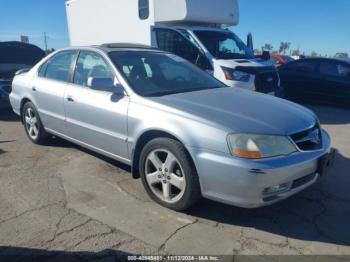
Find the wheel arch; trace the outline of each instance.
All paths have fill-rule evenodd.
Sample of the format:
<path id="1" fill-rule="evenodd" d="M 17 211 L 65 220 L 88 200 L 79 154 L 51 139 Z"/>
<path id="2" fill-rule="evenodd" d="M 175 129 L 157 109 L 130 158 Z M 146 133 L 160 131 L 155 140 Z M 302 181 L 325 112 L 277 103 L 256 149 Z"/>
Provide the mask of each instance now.
<path id="1" fill-rule="evenodd" d="M 20 115 L 22 124 L 24 123 L 23 120 L 23 116 L 22 118 L 23 112 L 23 108 L 26 103 L 31 102 L 32 104 L 32 102 L 29 98 L 25 97 L 23 98 L 22 99 L 20 105 Z"/>
<path id="2" fill-rule="evenodd" d="M 196 168 L 195 163 L 193 159 L 184 142 L 174 135 L 168 132 L 162 130 L 156 129 L 151 129 L 153 130 L 148 130 L 146 131 L 141 135 L 139 137 L 136 141 L 135 146 L 132 151 L 132 160 L 131 169 L 133 178 L 136 179 L 140 178 L 139 168 L 138 166 L 141 153 L 142 150 L 147 143 L 152 140 L 158 138 L 168 138 L 177 141 L 183 145 L 194 167 L 195 168 Z"/>

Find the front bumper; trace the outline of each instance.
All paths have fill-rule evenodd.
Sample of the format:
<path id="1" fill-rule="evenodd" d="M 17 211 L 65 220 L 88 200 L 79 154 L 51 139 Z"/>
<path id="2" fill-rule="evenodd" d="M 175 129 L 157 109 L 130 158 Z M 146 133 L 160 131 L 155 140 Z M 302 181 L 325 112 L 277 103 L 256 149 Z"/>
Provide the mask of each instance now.
<path id="1" fill-rule="evenodd" d="M 252 68 L 240 67 L 240 71 L 246 72 L 250 74 L 250 78 L 248 82 L 244 82 L 227 80 L 224 75 L 222 80 L 220 81 L 224 82 L 228 87 L 236 87 L 267 94 L 274 94 L 279 89 L 280 83 L 280 79 L 277 70 L 265 70 L 258 67 L 256 68 Z"/>
<path id="2" fill-rule="evenodd" d="M 299 192 L 315 183 L 324 171 L 324 163 L 329 163 L 329 156 L 325 161 L 325 157 L 332 153 L 329 135 L 323 130 L 323 148 L 316 151 L 302 152 L 298 152 L 288 156 L 282 156 L 271 159 L 257 160 L 239 159 L 227 154 L 223 154 L 216 152 L 205 151 L 192 148 L 191 153 L 194 157 L 201 185 L 202 195 L 206 198 L 244 208 L 254 208 L 272 204 L 287 198 Z M 279 192 L 269 193 L 267 189 L 276 187 L 275 186 L 284 185 Z M 322 172 L 320 168 L 322 161 Z"/>

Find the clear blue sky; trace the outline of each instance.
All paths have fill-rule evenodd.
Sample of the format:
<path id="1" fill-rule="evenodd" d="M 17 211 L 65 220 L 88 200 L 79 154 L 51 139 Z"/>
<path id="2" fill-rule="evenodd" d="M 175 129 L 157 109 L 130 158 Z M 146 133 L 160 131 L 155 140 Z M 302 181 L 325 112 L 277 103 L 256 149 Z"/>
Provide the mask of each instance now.
<path id="1" fill-rule="evenodd" d="M 313 50 L 322 54 L 334 54 L 338 52 L 350 52 L 350 0 L 239 0 L 240 6 L 240 24 L 231 29 L 245 41 L 248 32 L 253 32 L 255 48 L 259 48 L 266 43 L 271 43 L 277 50 L 281 41 L 287 41 L 292 43 L 292 49 L 298 48 L 309 53 Z M 49 47 L 58 48 L 69 45 L 64 4 L 65 0 L 0 0 L 0 41 L 18 40 L 20 35 L 29 35 L 31 42 L 43 47 L 43 40 L 41 36 L 43 32 L 48 32 L 50 37 L 49 42 Z"/>

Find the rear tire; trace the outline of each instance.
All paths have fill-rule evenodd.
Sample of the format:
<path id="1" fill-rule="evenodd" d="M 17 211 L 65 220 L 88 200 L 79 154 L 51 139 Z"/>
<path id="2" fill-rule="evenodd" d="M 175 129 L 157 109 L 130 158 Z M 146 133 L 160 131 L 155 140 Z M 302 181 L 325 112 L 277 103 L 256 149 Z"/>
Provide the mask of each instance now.
<path id="1" fill-rule="evenodd" d="M 50 134 L 48 134 L 45 130 L 38 113 L 33 103 L 31 102 L 27 102 L 23 107 L 22 114 L 22 118 L 25 129 L 25 131 L 30 141 L 34 143 L 34 144 L 38 144 L 43 145 L 47 143 L 50 138 Z"/>
<path id="2" fill-rule="evenodd" d="M 139 168 L 143 185 L 150 198 L 162 206 L 178 211 L 182 211 L 188 209 L 198 201 L 201 197 L 200 184 L 196 170 L 190 157 L 184 146 L 179 142 L 175 140 L 167 138 L 156 138 L 158 139 L 151 140 L 143 149 L 140 156 Z"/>

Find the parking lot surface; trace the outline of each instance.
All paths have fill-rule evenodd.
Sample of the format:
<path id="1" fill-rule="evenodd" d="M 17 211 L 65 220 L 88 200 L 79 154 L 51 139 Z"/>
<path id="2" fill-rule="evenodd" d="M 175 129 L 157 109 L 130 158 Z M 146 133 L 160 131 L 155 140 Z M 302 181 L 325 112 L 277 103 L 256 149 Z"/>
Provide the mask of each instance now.
<path id="1" fill-rule="evenodd" d="M 63 254 L 69 254 L 77 261 L 85 254 L 96 254 L 100 256 L 134 254 L 211 254 L 243 255 L 323 254 L 350 255 L 350 190 L 350 110 L 316 106 L 308 106 L 319 116 L 323 126 L 330 134 L 337 152 L 335 165 L 328 176 L 322 177 L 314 186 L 283 202 L 264 208 L 249 210 L 203 200 L 191 210 L 185 213 L 177 213 L 158 206 L 147 197 L 140 180 L 132 180 L 129 167 L 59 139 L 54 139 L 49 146 L 37 146 L 30 143 L 17 117 L 8 112 L 1 112 L 0 117 L 0 255 L 18 258 L 30 254 L 48 254 L 53 257 Z"/>

